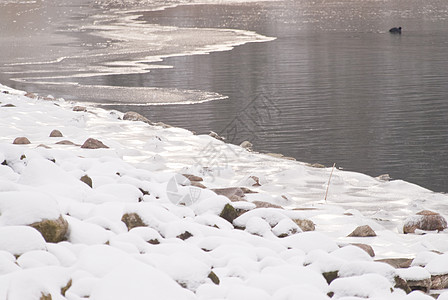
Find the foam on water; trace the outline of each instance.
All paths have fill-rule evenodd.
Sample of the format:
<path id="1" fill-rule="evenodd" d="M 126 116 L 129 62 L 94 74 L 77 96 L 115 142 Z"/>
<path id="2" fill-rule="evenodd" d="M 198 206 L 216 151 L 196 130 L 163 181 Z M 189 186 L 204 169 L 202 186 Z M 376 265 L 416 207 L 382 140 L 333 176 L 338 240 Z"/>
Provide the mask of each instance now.
<path id="1" fill-rule="evenodd" d="M 100 76 L 146 73 L 153 69 L 173 67 L 163 64 L 165 58 L 178 56 L 207 54 L 211 52 L 230 50 L 237 46 L 252 42 L 265 42 L 275 39 L 249 31 L 230 29 L 198 28 L 183 28 L 146 23 L 140 20 L 142 11 L 160 10 L 182 4 L 178 2 L 172 4 L 160 3 L 139 3 L 137 10 L 133 1 L 126 1 L 119 4 L 130 9 L 109 9 L 90 16 L 78 22 L 56 29 L 58 33 L 86 35 L 94 41 L 71 47 L 69 54 L 58 57 L 47 57 L 43 55 L 31 55 L 25 59 L 13 56 L 11 60 L 0 62 L 0 71 L 11 76 L 10 80 L 27 85 L 31 85 L 62 87 L 70 94 L 82 97 L 87 101 L 96 102 L 98 94 L 104 95 L 98 99 L 108 99 L 111 103 L 132 104 L 137 105 L 152 104 L 197 103 L 228 98 L 210 91 L 178 91 L 148 88 L 144 86 L 139 88 L 120 86 L 111 87 L 98 80 Z M 104 7 L 116 6 L 120 3 L 112 1 L 103 1 L 98 3 Z M 88 86 L 80 85 L 79 78 L 92 78 Z M 94 92 L 89 95 L 84 91 Z M 132 98 L 132 101 L 123 99 Z"/>

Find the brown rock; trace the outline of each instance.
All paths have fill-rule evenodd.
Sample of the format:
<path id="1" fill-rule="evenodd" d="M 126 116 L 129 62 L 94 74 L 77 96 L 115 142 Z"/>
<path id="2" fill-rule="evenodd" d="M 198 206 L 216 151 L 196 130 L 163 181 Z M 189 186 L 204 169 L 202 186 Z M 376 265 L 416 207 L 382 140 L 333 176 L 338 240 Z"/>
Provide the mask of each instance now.
<path id="1" fill-rule="evenodd" d="M 4 105 L 1 106 L 7 108 L 17 107 L 13 104 L 6 104 Z"/>
<path id="2" fill-rule="evenodd" d="M 208 276 L 209 280 L 210 278 L 211 280 L 214 284 L 218 285 L 220 284 L 220 280 L 216 274 L 212 271 L 211 271 Z"/>
<path id="3" fill-rule="evenodd" d="M 199 188 L 206 189 L 206 186 L 199 182 L 195 181 L 191 181 L 191 186 L 194 186 Z"/>
<path id="4" fill-rule="evenodd" d="M 274 208 L 283 209 L 283 207 L 278 205 L 267 202 L 261 201 L 253 201 L 252 203 L 256 205 L 256 208 Z"/>
<path id="5" fill-rule="evenodd" d="M 293 219 L 293 220 L 302 230 L 303 231 L 314 231 L 315 229 L 315 225 L 311 220 L 305 219 Z"/>
<path id="6" fill-rule="evenodd" d="M 75 106 L 74 108 L 73 106 L 73 111 L 78 112 L 86 112 L 87 110 L 87 108 L 83 106 Z"/>
<path id="7" fill-rule="evenodd" d="M 148 225 L 144 223 L 140 216 L 136 213 L 125 213 L 122 217 L 121 221 L 125 223 L 128 229 L 129 230 L 136 227 L 144 227 Z"/>
<path id="8" fill-rule="evenodd" d="M 67 286 L 62 287 L 61 290 L 61 295 L 64 296 L 65 296 L 65 295 L 67 291 L 72 285 L 72 279 L 70 279 L 66 285 Z"/>
<path id="9" fill-rule="evenodd" d="M 161 127 L 165 129 L 168 128 L 172 128 L 173 126 L 167 124 L 162 122 L 157 122 L 153 124 L 153 125 Z"/>
<path id="10" fill-rule="evenodd" d="M 236 210 L 232 205 L 228 204 L 226 204 L 223 209 L 220 215 L 220 216 L 229 222 L 232 223 L 234 219 L 238 218 L 238 214 Z"/>
<path id="11" fill-rule="evenodd" d="M 153 124 L 151 121 L 142 115 L 136 112 L 130 111 L 128 112 L 126 112 L 123 117 L 123 120 L 134 121 L 140 121 L 149 124 Z"/>
<path id="12" fill-rule="evenodd" d="M 37 148 L 41 147 L 40 148 L 50 149 L 52 148 L 48 146 L 43 144 L 39 144 L 37 147 Z"/>
<path id="13" fill-rule="evenodd" d="M 240 188 L 243 192 L 244 194 L 257 193 L 258 193 L 258 192 L 251 190 L 248 188 L 244 187 L 240 187 Z"/>
<path id="14" fill-rule="evenodd" d="M 17 137 L 13 142 L 13 144 L 28 144 L 32 143 L 27 139 L 29 138 L 23 137 Z"/>
<path id="15" fill-rule="evenodd" d="M 259 183 L 259 177 L 255 176 L 251 176 L 249 177 L 255 181 L 255 183 L 251 185 L 254 187 L 258 187 L 262 185 Z"/>
<path id="16" fill-rule="evenodd" d="M 85 175 L 83 176 L 79 179 L 90 187 L 92 188 L 93 187 L 93 183 L 91 178 L 87 175 Z"/>
<path id="17" fill-rule="evenodd" d="M 210 136 L 216 139 L 221 141 L 225 141 L 225 138 L 220 136 L 220 135 L 215 132 L 211 131 L 210 130 L 209 136 Z"/>
<path id="18" fill-rule="evenodd" d="M 376 256 L 375 255 L 375 253 L 373 249 L 370 245 L 359 243 L 353 243 L 351 244 L 360 248 L 370 255 L 372 257 Z"/>
<path id="19" fill-rule="evenodd" d="M 390 175 L 388 174 L 383 174 L 381 175 L 380 175 L 376 177 L 375 178 L 381 181 L 390 181 L 391 179 Z"/>
<path id="20" fill-rule="evenodd" d="M 312 164 L 307 165 L 314 168 L 325 168 L 325 165 L 318 163 L 314 163 Z"/>
<path id="21" fill-rule="evenodd" d="M 37 97 L 37 95 L 33 93 L 27 93 L 23 96 L 25 96 L 32 99 L 36 99 Z"/>
<path id="22" fill-rule="evenodd" d="M 266 155 L 277 158 L 283 158 L 284 156 L 284 155 L 277 153 L 265 153 Z"/>
<path id="23" fill-rule="evenodd" d="M 417 229 L 425 231 L 442 231 L 447 228 L 447 222 L 445 218 L 439 214 L 428 210 L 424 210 L 419 212 L 414 216 L 407 218 L 403 227 L 403 231 L 405 234 L 410 233 L 414 233 Z"/>
<path id="24" fill-rule="evenodd" d="M 40 300 L 52 300 L 52 298 L 51 294 L 44 294 L 42 291 L 41 296 L 39 299 Z"/>
<path id="25" fill-rule="evenodd" d="M 287 160 L 296 161 L 297 161 L 297 159 L 293 157 L 283 156 L 282 158 Z"/>
<path id="26" fill-rule="evenodd" d="M 157 245 L 160 244 L 159 240 L 157 239 L 151 239 L 147 241 L 149 243 L 153 245 Z"/>
<path id="27" fill-rule="evenodd" d="M 244 195 L 244 193 L 240 188 L 236 187 L 232 187 L 228 188 L 220 188 L 210 189 L 216 193 L 216 194 L 225 196 L 230 199 L 231 197 L 231 196 L 235 195 L 241 197 L 245 196 Z"/>
<path id="28" fill-rule="evenodd" d="M 193 236 L 190 232 L 186 231 L 185 232 L 175 237 L 180 239 L 182 240 L 185 240 Z"/>
<path id="29" fill-rule="evenodd" d="M 53 243 L 57 243 L 65 240 L 66 235 L 68 230 L 68 223 L 61 215 L 58 219 L 54 220 L 50 220 L 46 219 L 39 222 L 36 222 L 30 225 L 32 227 L 39 231 L 42 235 L 46 242 Z"/>
<path id="30" fill-rule="evenodd" d="M 387 259 L 380 259 L 375 261 L 380 262 L 382 262 L 387 263 L 393 267 L 396 268 L 408 268 L 410 267 L 413 260 L 414 259 L 404 258 L 389 258 Z"/>
<path id="31" fill-rule="evenodd" d="M 56 142 L 56 144 L 63 145 L 70 145 L 81 146 L 78 144 L 76 144 L 68 140 L 64 140 L 62 141 Z"/>
<path id="32" fill-rule="evenodd" d="M 50 137 L 63 137 L 62 133 L 58 130 L 54 130 L 50 133 Z"/>
<path id="33" fill-rule="evenodd" d="M 352 237 L 373 237 L 377 235 L 369 225 L 364 225 L 356 228 L 352 233 L 347 236 Z"/>
<path id="34" fill-rule="evenodd" d="M 105 145 L 100 141 L 92 138 L 88 138 L 90 139 L 87 139 L 81 147 L 81 148 L 90 149 L 108 148 L 110 148 L 109 147 Z"/>
<path id="35" fill-rule="evenodd" d="M 425 278 L 427 279 L 419 280 L 407 280 L 407 283 L 409 287 L 412 291 L 417 290 L 419 290 L 425 293 L 427 293 L 430 291 L 431 285 L 431 278 Z"/>
<path id="36" fill-rule="evenodd" d="M 236 195 L 231 195 L 229 199 L 233 202 L 246 201 L 244 198 Z"/>
<path id="37" fill-rule="evenodd" d="M 250 152 L 253 151 L 253 144 L 248 141 L 244 141 L 240 144 L 240 148 L 241 147 L 245 149 Z"/>
<path id="38" fill-rule="evenodd" d="M 438 290 L 440 290 L 448 288 L 448 274 L 445 274 L 441 275 L 432 275 L 431 278 L 431 289 Z"/>
<path id="39" fill-rule="evenodd" d="M 189 174 L 181 174 L 185 177 L 191 181 L 202 182 L 203 180 L 203 178 L 195 175 Z"/>
<path id="40" fill-rule="evenodd" d="M 325 272 L 322 274 L 323 276 L 326 280 L 329 285 L 334 279 L 338 278 L 338 271 L 331 271 L 329 272 Z"/>
<path id="41" fill-rule="evenodd" d="M 394 278 L 395 282 L 394 288 L 399 288 L 403 290 L 408 294 L 412 291 L 409 286 L 406 280 L 398 276 L 397 276 Z"/>

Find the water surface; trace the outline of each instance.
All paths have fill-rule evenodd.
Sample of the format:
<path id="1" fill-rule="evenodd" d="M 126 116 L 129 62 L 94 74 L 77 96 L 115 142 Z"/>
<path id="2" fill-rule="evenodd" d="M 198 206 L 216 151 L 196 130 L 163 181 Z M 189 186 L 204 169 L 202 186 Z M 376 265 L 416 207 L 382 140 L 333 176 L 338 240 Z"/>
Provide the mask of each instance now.
<path id="1" fill-rule="evenodd" d="M 437 0 L 319 0 L 315 1 L 299 0 L 225 5 L 186 5 L 159 11 L 142 13 L 141 22 L 182 28 L 228 28 L 249 30 L 278 39 L 269 42 L 244 44 L 231 51 L 216 52 L 206 55 L 180 56 L 168 58 L 161 62 L 145 62 L 159 68 L 141 72 L 141 66 L 128 72 L 102 73 L 97 70 L 115 60 L 135 59 L 152 52 L 136 42 L 137 52 L 123 51 L 106 59 L 96 60 L 99 55 L 112 51 L 114 41 L 103 36 L 97 39 L 77 35 L 86 31 L 75 31 L 72 35 L 73 45 L 85 47 L 80 41 L 90 40 L 87 44 L 95 60 L 78 59 L 66 69 L 60 64 L 46 66 L 44 71 L 56 75 L 63 75 L 61 82 L 72 81 L 71 74 L 80 73 L 83 66 L 92 63 L 96 67 L 81 73 L 96 72 L 100 74 L 76 78 L 76 82 L 88 88 L 61 88 L 28 82 L 12 82 L 16 87 L 44 92 L 56 91 L 56 95 L 83 101 L 98 101 L 107 108 L 138 111 L 153 120 L 187 128 L 199 133 L 207 133 L 212 130 L 226 136 L 230 142 L 237 143 L 248 140 L 254 144 L 255 150 L 262 152 L 277 152 L 303 161 L 337 166 L 375 176 L 387 173 L 393 178 L 406 180 L 436 191 L 448 192 L 448 3 Z M 202 97 L 203 93 L 228 96 L 227 100 L 220 100 L 191 105 L 130 105 L 145 97 L 159 98 L 151 92 L 153 87 L 181 91 L 197 91 L 191 98 Z M 202 37 L 200 33 L 195 37 L 194 30 L 190 30 L 184 43 L 188 44 Z M 388 29 L 395 26 L 403 26 L 403 35 L 390 35 Z M 125 87 L 138 87 L 135 93 Z M 117 99 L 122 99 L 123 105 L 117 105 Z M 66 45 L 61 50 L 74 50 Z M 3 72 L 0 77 L 12 78 Z M 114 92 L 124 88 L 121 93 Z"/>
<path id="2" fill-rule="evenodd" d="M 437 191 L 448 191 L 448 50 L 447 4 L 442 1 L 414 1 L 302 1 L 258 4 L 254 5 L 186 6 L 145 14 L 144 21 L 161 24 L 194 27 L 229 27 L 253 30 L 264 35 L 278 37 L 275 41 L 258 44 L 246 44 L 228 52 L 213 53 L 209 55 L 171 58 L 164 63 L 174 66 L 173 70 L 158 70 L 142 75 L 118 77 L 129 85 L 188 88 L 212 91 L 229 96 L 228 100 L 188 106 L 158 107 L 114 107 L 123 110 L 138 110 L 150 118 L 162 121 L 203 133 L 213 130 L 227 136 L 234 143 L 250 140 L 257 150 L 264 152 L 279 152 L 302 161 L 323 163 L 330 166 L 334 161 L 338 166 L 376 176 L 387 173 L 393 178 L 404 179 Z M 402 36 L 388 34 L 389 28 L 397 25 L 404 27 Z M 271 113 L 263 109 L 264 105 L 272 105 Z"/>

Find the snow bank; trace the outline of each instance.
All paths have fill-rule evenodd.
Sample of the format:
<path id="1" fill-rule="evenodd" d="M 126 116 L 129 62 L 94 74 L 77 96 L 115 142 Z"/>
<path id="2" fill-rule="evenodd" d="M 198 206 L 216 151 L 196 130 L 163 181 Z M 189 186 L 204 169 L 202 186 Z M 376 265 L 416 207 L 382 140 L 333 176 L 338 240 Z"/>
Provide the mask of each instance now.
<path id="1" fill-rule="evenodd" d="M 45 241 L 40 233 L 35 229 L 31 227 L 27 226 L 2 226 L 0 229 L 0 250 L 3 250 L 15 255 L 20 255 L 29 251 L 38 250 L 45 250 L 46 246 Z"/>
<path id="2" fill-rule="evenodd" d="M 334 183 L 337 188 L 331 189 L 326 203 L 322 199 L 330 170 L 313 168 L 301 163 L 250 152 L 236 146 L 229 146 L 209 136 L 197 136 L 186 130 L 151 126 L 145 123 L 120 120 L 121 113 L 89 107 L 84 111 L 71 111 L 74 104 L 60 100 L 51 101 L 26 97 L 22 93 L 0 85 L 0 299 L 38 299 L 43 295 L 51 295 L 53 300 L 77 300 L 87 298 L 95 300 L 134 299 L 329 299 L 327 293 L 334 294 L 332 298 L 416 299 L 424 295 L 419 293 L 406 294 L 393 286 L 395 274 L 407 280 L 418 280 L 433 275 L 448 274 L 445 232 L 422 235 L 403 235 L 397 229 L 406 217 L 415 213 L 412 204 L 415 199 L 427 199 L 428 209 L 448 198 L 401 182 L 395 185 L 382 182 L 365 175 L 334 170 Z M 63 242 L 47 243 L 40 232 L 28 225 L 47 219 L 57 219 L 62 215 L 69 225 Z M 359 246 L 363 243 L 373 246 L 377 258 L 415 257 L 412 268 L 397 270 L 386 263 L 376 262 Z M 368 224 L 378 233 L 374 238 L 346 237 L 355 227 Z M 84 149 L 79 147 L 88 137 L 95 137 L 108 145 L 110 149 Z M 241 187 L 241 195 L 233 198 L 215 194 L 210 188 Z M 226 154 L 226 161 L 197 164 L 197 157 L 207 159 L 220 150 Z M 181 174 L 188 171 L 201 178 L 205 188 L 196 187 Z M 19 145 L 12 143 L 17 136 L 27 136 L 31 143 Z M 249 178 L 255 174 L 259 177 L 261 186 L 255 188 Z M 59 129 L 65 136 L 58 138 L 48 136 L 53 129 Z M 334 273 L 338 276 L 329 285 L 323 273 Z M 373 219 L 386 210 L 385 222 Z M 80 180 L 85 175 L 92 180 L 91 185 Z M 60 140 L 71 140 L 74 144 L 59 144 Z M 215 151 L 204 153 L 205 147 L 212 147 Z M 6 108 L 1 106 L 6 103 L 13 105 Z M 230 209 L 223 215 L 223 207 Z M 388 207 L 391 198 L 396 200 Z M 313 224 L 305 229 L 300 226 Z"/>

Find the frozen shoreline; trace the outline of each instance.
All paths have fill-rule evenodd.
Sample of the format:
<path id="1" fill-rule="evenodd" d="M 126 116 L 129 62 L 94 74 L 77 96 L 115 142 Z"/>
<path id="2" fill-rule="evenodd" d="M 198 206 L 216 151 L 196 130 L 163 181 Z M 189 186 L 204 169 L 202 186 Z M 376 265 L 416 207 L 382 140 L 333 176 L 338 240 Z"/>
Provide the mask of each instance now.
<path id="1" fill-rule="evenodd" d="M 248 43 L 273 41 L 275 37 L 268 37 L 247 30 L 211 28 L 187 28 L 149 24 L 139 19 L 142 13 L 186 4 L 181 2 L 169 6 L 147 5 L 117 10 L 108 8 L 103 10 L 83 8 L 82 13 L 86 16 L 80 21 L 70 8 L 50 2 L 46 4 L 48 11 L 57 10 L 47 17 L 51 20 L 47 23 L 29 22 L 35 18 L 46 18 L 42 8 L 34 2 L 24 2 L 22 6 L 10 8 L 18 11 L 14 24 L 23 31 L 21 35 L 14 36 L 14 31 L 4 33 L 12 43 L 0 48 L 6 54 L 0 58 L 0 70 L 10 81 L 26 87 L 38 86 L 40 90 L 54 91 L 66 98 L 80 97 L 83 102 L 112 105 L 118 103 L 130 105 L 167 104 L 190 104 L 225 99 L 225 95 L 216 94 L 212 91 L 182 90 L 148 87 L 144 85 L 137 88 L 125 84 L 111 85 L 106 76 L 129 74 L 133 75 L 147 73 L 154 69 L 173 68 L 164 62 L 168 58 L 177 56 L 202 55 L 220 51 L 228 51 L 238 46 Z M 46 34 L 38 41 L 40 47 L 36 47 L 34 31 L 41 31 Z M 9 28 L 6 23 L 0 27 Z M 79 0 L 85 5 L 87 1 Z M 11 4 L 6 3 L 4 9 Z M 67 44 L 63 46 L 64 38 Z M 180 97 L 183 92 L 184 98 Z"/>
<path id="2" fill-rule="evenodd" d="M 390 280 L 397 274 L 406 278 L 426 279 L 431 275 L 448 274 L 446 232 L 419 234 L 402 234 L 405 219 L 426 208 L 447 216 L 448 197 L 399 180 L 386 182 L 358 173 L 334 170 L 327 201 L 323 201 L 331 168 L 314 168 L 302 163 L 249 152 L 240 147 L 224 143 L 206 135 L 197 135 L 180 128 L 165 128 L 136 121 L 123 121 L 123 113 L 91 107 L 73 109 L 77 104 L 59 100 L 30 98 L 17 91 L 0 85 L 0 159 L 3 163 L 0 168 L 0 297 L 10 300 L 39 299 L 41 294 L 51 294 L 53 299 L 79 300 L 86 296 L 93 300 L 122 300 L 125 295 L 137 300 L 156 295 L 160 299 L 242 299 L 288 299 L 294 295 L 312 299 L 329 299 L 326 293 L 333 293 L 335 297 L 354 296 L 381 299 L 431 299 L 419 292 L 407 295 Z M 27 225 L 59 217 L 69 225 L 63 242 L 45 242 L 39 233 Z M 383 258 L 415 258 L 413 269 L 396 270 L 383 263 L 372 261 Z M 219 216 L 226 204 L 248 211 L 231 222 Z M 123 220 L 125 213 L 138 213 L 145 225 L 128 230 Z M 377 234 L 373 237 L 347 237 L 355 228 L 362 225 L 369 225 Z M 207 189 L 182 183 L 178 173 L 200 176 Z M 242 187 L 245 193 L 227 197 L 215 194 L 210 188 Z M 86 149 L 79 147 L 89 138 L 97 138 L 110 148 Z M 311 220 L 315 225 L 315 231 L 305 232 L 290 220 Z M 352 243 L 370 244 L 375 253 L 373 259 L 358 247 L 346 246 Z M 328 285 L 320 273 L 338 270 L 340 277 Z M 22 145 L 11 144 L 18 137 L 27 137 L 31 143 Z M 221 283 L 217 286 L 208 276 L 211 270 L 219 277 Z M 92 179 L 92 188 L 79 180 L 85 174 Z M 62 132 L 63 137 L 49 137 L 50 132 L 56 129 Z M 152 278 L 155 284 L 149 285 L 138 278 Z M 62 295 L 61 290 L 70 280 L 72 285 Z M 264 203 L 268 208 L 256 208 L 256 203 Z M 178 205 L 179 198 L 186 205 Z M 157 239 L 158 245 L 149 242 Z"/>

